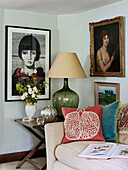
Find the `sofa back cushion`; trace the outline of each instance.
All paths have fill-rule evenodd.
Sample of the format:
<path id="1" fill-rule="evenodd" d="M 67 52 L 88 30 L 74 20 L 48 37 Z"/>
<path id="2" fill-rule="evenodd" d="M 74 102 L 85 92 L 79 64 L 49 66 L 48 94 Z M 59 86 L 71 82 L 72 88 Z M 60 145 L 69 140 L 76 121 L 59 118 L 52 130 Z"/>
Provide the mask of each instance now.
<path id="1" fill-rule="evenodd" d="M 65 135 L 63 139 L 62 143 L 65 143 L 77 141 L 105 141 L 102 135 L 101 126 L 101 120 L 102 106 L 98 105 L 99 106 L 95 106 L 83 109 L 71 108 L 62 108 L 62 111 L 65 119 L 64 124 Z"/>

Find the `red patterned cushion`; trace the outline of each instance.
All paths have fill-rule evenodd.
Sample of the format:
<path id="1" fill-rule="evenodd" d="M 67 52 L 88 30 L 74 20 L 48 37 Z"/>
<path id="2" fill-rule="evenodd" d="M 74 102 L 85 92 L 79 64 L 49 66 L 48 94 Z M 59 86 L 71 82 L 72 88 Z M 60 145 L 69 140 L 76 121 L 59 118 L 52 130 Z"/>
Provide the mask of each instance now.
<path id="1" fill-rule="evenodd" d="M 62 111 L 65 119 L 64 124 L 65 131 L 65 135 L 63 139 L 62 143 L 67 143 L 77 141 L 105 141 L 102 135 L 101 126 L 101 120 L 102 106 L 101 106 L 97 105 L 99 106 L 90 107 L 85 109 L 69 108 L 62 108 Z"/>

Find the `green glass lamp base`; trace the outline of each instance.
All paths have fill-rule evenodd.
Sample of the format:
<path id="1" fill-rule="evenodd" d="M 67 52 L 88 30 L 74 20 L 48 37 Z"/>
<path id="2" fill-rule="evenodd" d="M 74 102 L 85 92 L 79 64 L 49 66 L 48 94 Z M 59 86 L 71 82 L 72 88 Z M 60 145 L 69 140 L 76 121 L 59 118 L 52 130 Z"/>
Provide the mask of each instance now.
<path id="1" fill-rule="evenodd" d="M 54 93 L 53 97 L 52 99 L 54 108 L 56 108 L 58 114 L 58 118 L 61 118 L 59 119 L 63 118 L 62 109 L 62 107 L 73 108 L 77 108 L 79 103 L 79 97 L 77 93 L 72 90 L 68 87 L 68 80 L 66 77 L 64 80 L 64 87 L 60 90 Z"/>

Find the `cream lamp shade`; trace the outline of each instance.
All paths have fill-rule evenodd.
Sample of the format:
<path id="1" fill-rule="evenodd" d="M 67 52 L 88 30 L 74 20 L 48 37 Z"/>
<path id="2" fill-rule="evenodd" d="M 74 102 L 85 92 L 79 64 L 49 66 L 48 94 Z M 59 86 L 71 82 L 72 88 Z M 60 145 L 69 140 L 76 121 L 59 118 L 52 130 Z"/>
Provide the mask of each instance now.
<path id="1" fill-rule="evenodd" d="M 60 52 L 56 57 L 47 75 L 47 77 L 52 78 L 87 78 L 85 73 L 76 54 L 77 53 L 65 52 Z"/>

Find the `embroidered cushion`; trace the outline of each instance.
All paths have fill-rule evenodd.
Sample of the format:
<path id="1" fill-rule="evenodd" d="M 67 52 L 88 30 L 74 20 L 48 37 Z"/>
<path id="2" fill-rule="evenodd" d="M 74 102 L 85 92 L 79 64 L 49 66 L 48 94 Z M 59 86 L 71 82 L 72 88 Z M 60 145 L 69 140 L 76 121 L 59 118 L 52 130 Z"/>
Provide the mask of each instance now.
<path id="1" fill-rule="evenodd" d="M 105 141 L 102 135 L 101 126 L 101 120 L 102 106 L 95 106 L 88 108 L 84 109 L 70 108 L 62 108 L 62 111 L 65 119 L 64 123 L 65 135 L 63 139 L 62 143 L 65 143 L 77 141 Z"/>
<path id="2" fill-rule="evenodd" d="M 118 134 L 119 142 L 121 143 L 128 144 L 128 103 L 121 105 L 119 109 L 118 116 Z"/>

